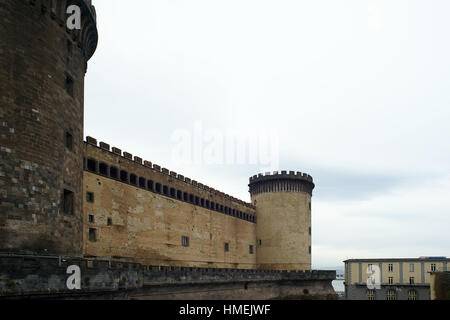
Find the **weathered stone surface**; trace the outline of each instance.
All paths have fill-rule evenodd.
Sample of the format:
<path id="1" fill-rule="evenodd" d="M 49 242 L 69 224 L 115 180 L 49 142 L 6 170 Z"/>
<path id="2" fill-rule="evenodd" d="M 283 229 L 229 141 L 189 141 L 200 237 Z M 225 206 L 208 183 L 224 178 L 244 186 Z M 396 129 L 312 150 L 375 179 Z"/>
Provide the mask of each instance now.
<path id="1" fill-rule="evenodd" d="M 16 298 L 87 299 L 197 299 L 305 299 L 336 299 L 331 283 L 335 276 L 335 271 L 291 272 L 227 269 L 172 267 L 148 266 L 135 263 L 67 258 L 69 257 L 10 256 L 0 255 L 0 299 Z M 80 274 L 81 286 L 80 290 L 68 290 L 67 285 L 67 279 L 72 275 L 67 273 L 67 268 L 74 265 L 80 266 Z"/>
<path id="2" fill-rule="evenodd" d="M 83 30 L 66 32 L 65 21 L 65 1 L 58 1 L 57 7 L 48 6 L 49 1 L 2 0 L 0 7 L 0 125 L 0 234 L 0 251 L 56 253 L 81 255 L 82 241 L 82 159 L 84 78 L 87 60 L 92 54 L 97 42 L 97 33 L 90 9 L 84 2 L 78 1 L 83 11 Z M 62 208 L 64 189 L 74 192 L 73 214 L 64 214 Z M 65 144 L 66 132 L 72 136 L 72 149 L 68 149 Z M 80 37 L 85 28 L 91 31 Z"/>

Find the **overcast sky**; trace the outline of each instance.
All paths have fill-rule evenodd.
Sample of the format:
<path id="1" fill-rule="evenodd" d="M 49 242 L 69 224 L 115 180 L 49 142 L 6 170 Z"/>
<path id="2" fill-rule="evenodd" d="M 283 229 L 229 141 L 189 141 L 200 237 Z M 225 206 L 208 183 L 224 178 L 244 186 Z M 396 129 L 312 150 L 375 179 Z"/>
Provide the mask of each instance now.
<path id="1" fill-rule="evenodd" d="M 317 0 L 313 1 L 259 0 L 165 0 L 94 0 L 98 18 L 99 42 L 97 51 L 89 63 L 85 93 L 85 134 L 93 137 L 246 201 L 250 201 L 247 178 L 262 171 L 291 170 L 306 172 L 313 176 L 316 185 L 312 201 L 313 267 L 340 265 L 346 258 L 450 256 L 450 147 L 450 40 L 450 2 L 446 0 L 421 1 L 407 0 L 370 1 L 358 0 Z M 243 147 L 234 154 L 225 142 L 231 137 L 239 137 Z M 233 159 L 243 151 L 248 150 L 248 156 Z"/>

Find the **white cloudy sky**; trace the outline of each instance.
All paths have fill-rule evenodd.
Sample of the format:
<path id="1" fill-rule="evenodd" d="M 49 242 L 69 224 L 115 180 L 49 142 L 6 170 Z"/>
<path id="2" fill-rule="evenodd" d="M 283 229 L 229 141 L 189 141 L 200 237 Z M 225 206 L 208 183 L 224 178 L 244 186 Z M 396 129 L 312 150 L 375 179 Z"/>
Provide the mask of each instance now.
<path id="1" fill-rule="evenodd" d="M 421 1 L 407 0 L 366 1 L 362 0 L 275 0 L 128 0 L 95 0 L 100 38 L 98 49 L 90 63 L 86 80 L 85 115 L 85 134 L 91 136 L 249 202 L 248 178 L 266 168 L 268 163 L 258 162 L 211 163 L 202 157 L 189 161 L 177 155 L 181 137 L 192 137 L 191 144 L 184 140 L 192 151 L 192 155 L 207 152 L 217 134 L 227 137 L 234 131 L 244 138 L 271 136 L 270 165 L 281 170 L 293 170 L 311 173 L 316 184 L 313 202 L 313 263 L 315 267 L 340 265 L 344 259 L 363 257 L 416 257 L 424 255 L 450 255 L 450 147 L 450 40 L 450 2 L 446 0 Z M 223 157 L 230 156 L 225 149 Z"/>

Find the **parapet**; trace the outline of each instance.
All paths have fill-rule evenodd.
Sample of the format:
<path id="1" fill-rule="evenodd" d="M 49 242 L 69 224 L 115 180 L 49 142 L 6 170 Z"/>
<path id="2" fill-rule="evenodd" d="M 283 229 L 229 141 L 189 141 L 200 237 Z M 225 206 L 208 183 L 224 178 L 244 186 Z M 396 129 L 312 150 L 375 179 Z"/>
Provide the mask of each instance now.
<path id="1" fill-rule="evenodd" d="M 178 181 L 183 182 L 189 185 L 190 187 L 200 189 L 222 198 L 225 199 L 230 200 L 235 203 L 251 209 L 255 209 L 255 206 L 250 203 L 245 202 L 206 185 L 183 175 L 177 173 L 152 162 L 139 157 L 132 154 L 116 147 L 110 147 L 110 144 L 103 142 L 98 143 L 97 139 L 89 136 L 86 139 L 86 143 L 93 146 L 121 157 L 129 161 L 135 165 L 139 165 L 158 173 L 169 177 Z"/>
<path id="2" fill-rule="evenodd" d="M 313 182 L 313 178 L 308 174 L 300 172 L 290 171 L 274 171 L 273 173 L 267 172 L 264 174 L 261 173 L 250 177 L 249 182 L 250 192 L 252 196 L 259 193 L 276 192 L 305 192 L 311 194 L 315 186 Z"/>

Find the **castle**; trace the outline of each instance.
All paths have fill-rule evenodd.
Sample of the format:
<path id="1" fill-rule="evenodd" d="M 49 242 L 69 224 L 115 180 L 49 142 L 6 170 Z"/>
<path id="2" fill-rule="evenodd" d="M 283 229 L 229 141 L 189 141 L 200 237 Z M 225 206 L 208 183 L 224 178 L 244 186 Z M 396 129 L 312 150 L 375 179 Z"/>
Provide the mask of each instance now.
<path id="1" fill-rule="evenodd" d="M 0 169 L 0 253 L 42 256 L 60 256 L 101 261 L 119 261 L 154 266 L 278 271 L 285 270 L 311 270 L 311 198 L 314 185 L 312 177 L 301 172 L 285 171 L 255 175 L 249 179 L 250 204 L 191 179 L 90 137 L 83 139 L 84 80 L 88 61 L 96 50 L 98 39 L 95 10 L 90 0 L 4 0 L 0 6 L 0 26 L 3 31 L 0 52 L 0 128 L 1 132 Z M 67 14 L 66 9 L 70 4 L 81 8 L 81 29 L 69 30 L 66 25 Z"/>

